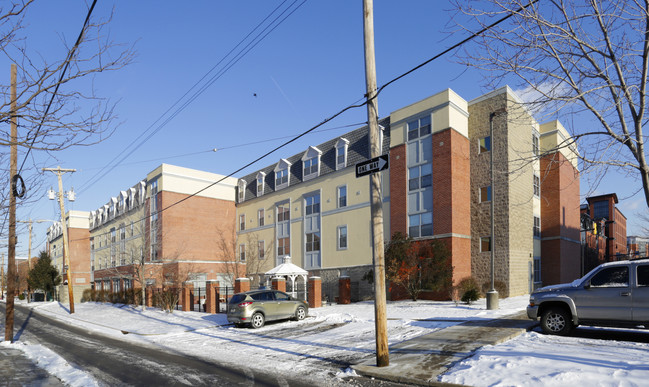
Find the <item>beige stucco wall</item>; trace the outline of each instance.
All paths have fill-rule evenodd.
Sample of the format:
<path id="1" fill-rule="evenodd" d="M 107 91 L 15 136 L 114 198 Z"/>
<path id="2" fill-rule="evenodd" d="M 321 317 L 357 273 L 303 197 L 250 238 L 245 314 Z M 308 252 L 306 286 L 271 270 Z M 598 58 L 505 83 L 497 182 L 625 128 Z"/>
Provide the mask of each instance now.
<path id="1" fill-rule="evenodd" d="M 235 200 L 235 189 L 237 182 L 237 178 L 228 177 L 218 174 L 176 166 L 168 164 L 162 164 L 146 176 L 148 181 L 159 177 L 158 186 L 159 191 L 166 191 L 184 194 L 194 194 L 200 190 L 204 190 L 195 195 L 212 198 L 233 201 Z M 151 195 L 148 191 L 146 195 Z M 220 182 L 214 185 L 218 181 Z"/>

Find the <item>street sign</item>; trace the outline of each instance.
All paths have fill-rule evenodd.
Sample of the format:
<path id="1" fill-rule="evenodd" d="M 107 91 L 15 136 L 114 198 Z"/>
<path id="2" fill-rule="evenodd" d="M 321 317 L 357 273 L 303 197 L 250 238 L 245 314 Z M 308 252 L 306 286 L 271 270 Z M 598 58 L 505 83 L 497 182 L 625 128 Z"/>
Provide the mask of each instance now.
<path id="1" fill-rule="evenodd" d="M 388 155 L 382 155 L 372 159 L 356 164 L 356 178 L 361 177 L 373 173 L 389 169 L 389 159 Z"/>

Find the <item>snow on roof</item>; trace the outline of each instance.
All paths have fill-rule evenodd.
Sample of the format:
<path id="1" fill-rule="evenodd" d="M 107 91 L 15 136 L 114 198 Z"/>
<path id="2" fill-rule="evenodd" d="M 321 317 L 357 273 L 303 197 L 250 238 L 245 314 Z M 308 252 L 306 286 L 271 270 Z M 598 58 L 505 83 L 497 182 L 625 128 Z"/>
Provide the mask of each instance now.
<path id="1" fill-rule="evenodd" d="M 277 266 L 264 274 L 267 276 L 279 276 L 304 275 L 308 275 L 308 271 L 305 270 L 296 265 L 291 263 L 291 259 L 290 256 L 286 256 L 283 263 Z"/>

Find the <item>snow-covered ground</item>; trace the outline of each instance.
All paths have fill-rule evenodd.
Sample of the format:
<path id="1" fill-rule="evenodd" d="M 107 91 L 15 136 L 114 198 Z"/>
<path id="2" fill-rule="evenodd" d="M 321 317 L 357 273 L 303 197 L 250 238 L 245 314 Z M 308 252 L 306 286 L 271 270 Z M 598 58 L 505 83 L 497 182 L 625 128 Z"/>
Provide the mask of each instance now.
<path id="1" fill-rule="evenodd" d="M 346 365 L 374 358 L 374 310 L 371 301 L 346 305 L 333 305 L 310 310 L 308 319 L 298 322 L 292 321 L 268 324 L 259 330 L 233 328 L 228 324 L 225 315 L 175 311 L 172 315 L 148 307 L 146 311 L 129 306 L 95 303 L 75 304 L 76 314 L 69 315 L 65 307 L 57 303 L 36 303 L 28 304 L 39 312 L 78 326 L 123 340 L 141 342 L 224 363 L 232 363 L 232 352 L 249 359 L 247 363 L 264 371 L 277 373 L 294 372 L 311 376 L 315 382 L 328 382 L 355 374 Z M 484 347 L 473 356 L 455 365 L 440 381 L 477 386 L 512 385 L 580 385 L 584 383 L 596 385 L 644 385 L 649 378 L 649 366 L 640 360 L 649 356 L 649 344 L 548 336 L 532 331 L 500 345 Z M 472 305 L 456 305 L 452 302 L 410 301 L 389 302 L 387 307 L 389 344 L 393 344 L 469 320 L 500 317 L 523 310 L 528 300 L 527 295 L 500 300 L 498 310 L 487 311 L 484 299 Z M 57 356 L 39 346 L 28 343 L 17 343 L 10 346 L 20 349 L 41 366 L 71 385 L 84 386 L 95 383 L 87 375 L 56 360 Z"/>

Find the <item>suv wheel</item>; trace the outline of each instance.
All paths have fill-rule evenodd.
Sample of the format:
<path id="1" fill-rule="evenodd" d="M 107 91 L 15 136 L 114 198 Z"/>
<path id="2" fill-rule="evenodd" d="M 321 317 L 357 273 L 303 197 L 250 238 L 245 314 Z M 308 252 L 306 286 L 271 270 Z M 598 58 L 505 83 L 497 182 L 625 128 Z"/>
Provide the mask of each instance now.
<path id="1" fill-rule="evenodd" d="M 296 310 L 295 315 L 295 320 L 303 320 L 306 316 L 306 312 L 304 307 L 303 306 L 299 306 Z"/>
<path id="2" fill-rule="evenodd" d="M 261 313 L 257 312 L 252 315 L 251 320 L 251 327 L 255 329 L 256 329 L 260 328 L 264 326 L 265 320 L 264 315 Z"/>
<path id="3" fill-rule="evenodd" d="M 551 307 L 542 313 L 540 324 L 542 329 L 546 334 L 561 335 L 566 335 L 571 331 L 572 327 L 571 314 L 564 309 L 566 308 L 556 307 Z"/>

